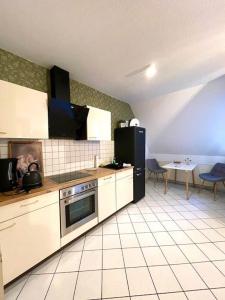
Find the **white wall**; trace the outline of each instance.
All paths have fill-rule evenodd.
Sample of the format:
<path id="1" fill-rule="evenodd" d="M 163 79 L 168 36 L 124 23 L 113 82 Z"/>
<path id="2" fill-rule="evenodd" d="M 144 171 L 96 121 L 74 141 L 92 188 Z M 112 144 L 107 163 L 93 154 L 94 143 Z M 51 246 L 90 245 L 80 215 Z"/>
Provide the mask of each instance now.
<path id="1" fill-rule="evenodd" d="M 141 125 L 147 129 L 147 142 L 146 147 L 147 157 L 156 157 L 160 162 L 171 161 L 177 159 L 182 160 L 186 157 L 191 157 L 193 161 L 199 164 L 199 172 L 207 170 L 217 161 L 225 162 L 225 76 L 206 84 L 182 90 L 140 103 L 138 101 L 132 105 L 135 116 L 140 119 Z"/>

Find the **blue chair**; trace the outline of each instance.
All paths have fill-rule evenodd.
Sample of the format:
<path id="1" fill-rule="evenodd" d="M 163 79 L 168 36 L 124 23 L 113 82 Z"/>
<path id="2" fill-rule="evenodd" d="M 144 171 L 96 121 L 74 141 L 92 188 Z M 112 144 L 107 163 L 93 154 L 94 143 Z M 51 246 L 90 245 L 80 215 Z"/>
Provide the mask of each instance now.
<path id="1" fill-rule="evenodd" d="M 203 186 L 205 181 L 210 182 L 214 183 L 213 184 L 214 200 L 216 199 L 216 187 L 217 183 L 222 182 L 224 185 L 225 187 L 225 164 L 223 163 L 216 163 L 213 167 L 209 173 L 203 173 L 199 174 L 199 176 L 202 180 L 202 186 Z"/>
<path id="2" fill-rule="evenodd" d="M 147 159 L 147 162 L 146 160 L 147 167 L 150 173 L 150 177 L 153 172 L 154 176 L 154 183 L 156 178 L 158 181 L 158 175 L 162 175 L 162 176 L 164 180 L 164 175 L 167 171 L 166 169 L 161 167 L 156 159 Z"/>

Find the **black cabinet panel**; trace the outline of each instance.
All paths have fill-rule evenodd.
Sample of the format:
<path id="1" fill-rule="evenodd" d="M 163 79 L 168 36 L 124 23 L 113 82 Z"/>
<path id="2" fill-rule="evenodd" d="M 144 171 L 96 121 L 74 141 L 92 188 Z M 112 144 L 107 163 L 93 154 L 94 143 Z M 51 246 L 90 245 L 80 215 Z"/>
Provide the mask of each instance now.
<path id="1" fill-rule="evenodd" d="M 135 162 L 134 166 L 137 168 L 141 168 L 144 169 L 145 167 L 145 129 L 141 128 L 136 128 L 135 133 L 134 153 L 135 157 Z"/>
<path id="2" fill-rule="evenodd" d="M 140 168 L 144 168 L 145 166 L 145 129 L 140 127 L 128 127 L 124 128 L 119 128 L 115 129 L 115 156 L 117 161 L 125 162 L 126 163 L 130 163 L 135 167 Z"/>
<path id="3" fill-rule="evenodd" d="M 134 135 L 133 131 L 131 127 L 129 128 L 130 127 L 126 128 L 119 128 L 115 129 L 115 156 L 117 161 L 127 163 L 131 163 L 133 166 L 134 164 L 135 159 L 134 154 Z"/>
<path id="4" fill-rule="evenodd" d="M 136 202 L 141 199 L 145 196 L 145 170 L 143 170 L 139 172 L 134 172 L 134 182 L 133 180 L 134 188 L 134 202 Z"/>
<path id="5" fill-rule="evenodd" d="M 54 67 L 50 69 L 51 89 L 51 97 L 54 98 L 61 99 L 65 101 L 70 102 L 70 89 L 69 72 L 62 69 L 56 66 L 54 66 Z"/>

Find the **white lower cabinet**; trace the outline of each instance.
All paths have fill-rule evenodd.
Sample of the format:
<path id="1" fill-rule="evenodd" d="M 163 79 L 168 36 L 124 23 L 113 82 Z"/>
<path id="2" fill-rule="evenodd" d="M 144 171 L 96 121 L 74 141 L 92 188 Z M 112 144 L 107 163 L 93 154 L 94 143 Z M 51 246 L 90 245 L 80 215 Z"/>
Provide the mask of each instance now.
<path id="1" fill-rule="evenodd" d="M 103 178 L 98 179 L 98 214 L 99 222 L 103 221 L 105 219 L 111 215 L 116 212 L 116 203 L 115 182 L 115 176 L 114 174 L 112 175 L 103 177 Z"/>
<path id="2" fill-rule="evenodd" d="M 130 169 L 125 171 L 119 172 L 116 175 L 116 194 L 117 206 L 117 210 L 118 210 L 126 205 L 132 201 L 133 201 L 133 169 Z"/>
<path id="3" fill-rule="evenodd" d="M 3 282 L 5 284 L 12 280 L 33 266 L 47 257 L 60 248 L 60 236 L 59 205 L 59 200 L 57 195 L 56 202 L 23 215 L 16 217 L 4 222 L 0 223 L 0 245 L 2 253 L 3 269 Z M 47 198 L 47 194 L 42 196 Z"/>

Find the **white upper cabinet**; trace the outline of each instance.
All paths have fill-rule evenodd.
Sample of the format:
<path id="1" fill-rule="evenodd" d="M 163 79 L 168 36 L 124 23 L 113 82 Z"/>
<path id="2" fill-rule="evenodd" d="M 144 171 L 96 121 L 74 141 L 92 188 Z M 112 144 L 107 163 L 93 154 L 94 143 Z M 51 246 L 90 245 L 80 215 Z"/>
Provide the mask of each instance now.
<path id="1" fill-rule="evenodd" d="M 111 140 L 111 112 L 93 107 L 89 106 L 86 106 L 89 108 L 89 112 L 87 120 L 87 139 L 90 140 Z"/>
<path id="2" fill-rule="evenodd" d="M 48 109 L 47 102 L 48 98 L 47 93 L 42 92 L 28 88 L 8 82 L 0 80 L 0 138 L 20 138 L 43 139 L 48 139 Z"/>

